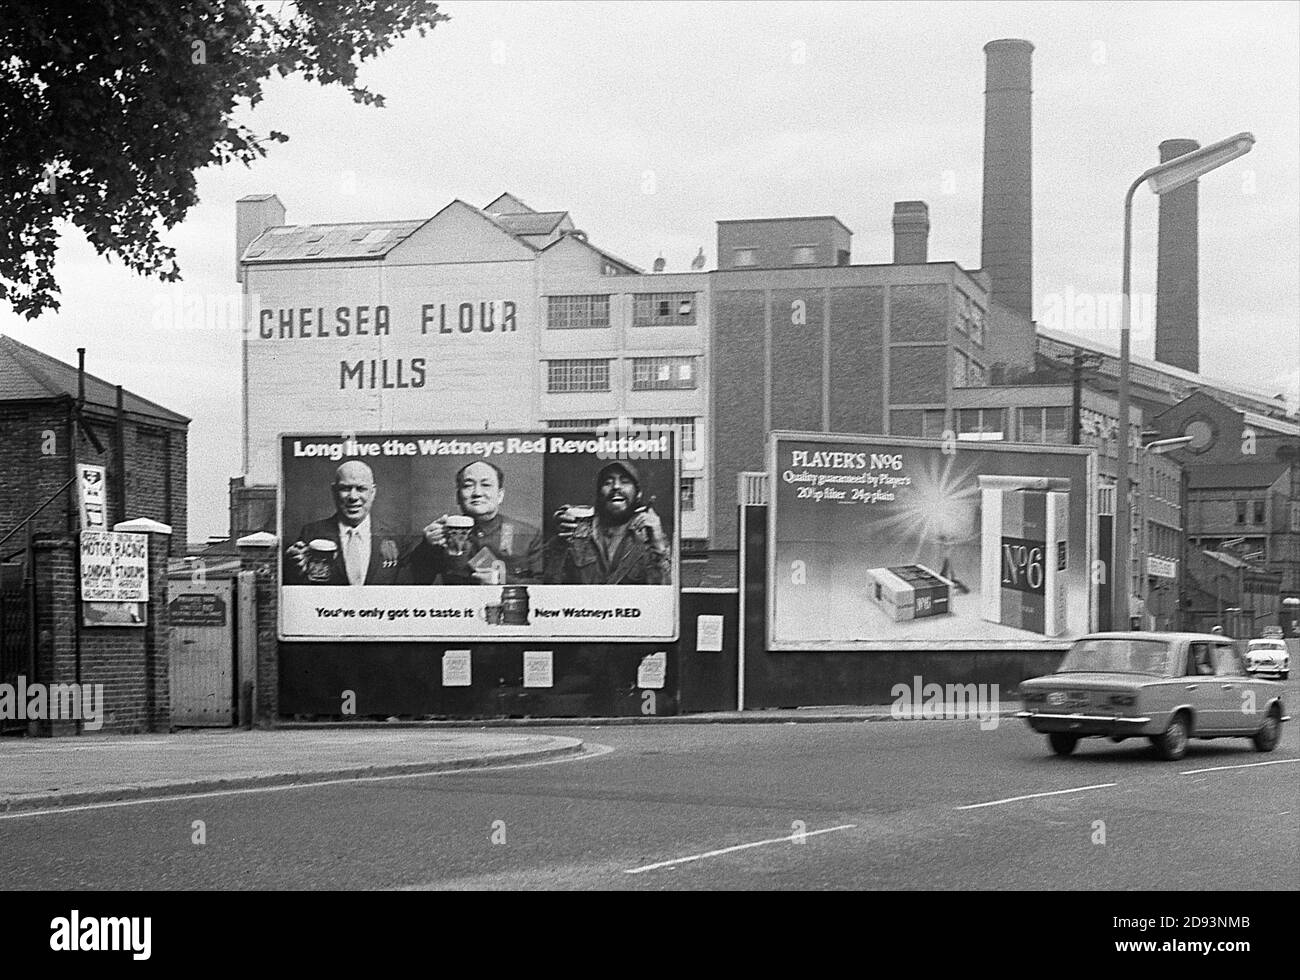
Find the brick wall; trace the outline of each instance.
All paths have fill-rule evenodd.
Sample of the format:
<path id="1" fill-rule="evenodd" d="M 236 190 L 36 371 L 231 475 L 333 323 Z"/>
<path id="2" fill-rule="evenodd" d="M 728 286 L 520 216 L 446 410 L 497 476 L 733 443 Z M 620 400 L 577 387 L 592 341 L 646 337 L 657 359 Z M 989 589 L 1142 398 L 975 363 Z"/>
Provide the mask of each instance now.
<path id="1" fill-rule="evenodd" d="M 278 579 L 277 575 L 278 547 L 264 548 L 240 548 L 242 570 L 255 572 L 256 638 L 256 703 L 254 707 L 254 723 L 263 727 L 273 724 L 279 713 Z"/>
<path id="2" fill-rule="evenodd" d="M 171 730 L 167 614 L 167 535 L 149 535 L 149 601 L 146 627 L 82 626 L 79 622 L 79 556 L 76 539 L 70 535 L 46 535 L 37 539 L 35 565 L 37 645 L 37 676 L 28 680 L 47 684 L 103 684 L 103 724 L 100 733 L 128 733 Z M 36 734 L 68 735 L 77 733 L 76 721 L 38 722 Z"/>

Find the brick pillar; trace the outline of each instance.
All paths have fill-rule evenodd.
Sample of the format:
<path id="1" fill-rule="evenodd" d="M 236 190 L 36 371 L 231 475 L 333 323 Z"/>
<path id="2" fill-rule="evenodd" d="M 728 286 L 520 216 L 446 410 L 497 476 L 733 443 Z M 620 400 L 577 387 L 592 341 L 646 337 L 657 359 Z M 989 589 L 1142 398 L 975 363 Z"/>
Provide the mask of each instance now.
<path id="1" fill-rule="evenodd" d="M 254 723 L 257 727 L 273 727 L 279 715 L 278 702 L 278 584 L 277 563 L 279 559 L 278 539 L 273 535 L 263 533 L 249 535 L 238 540 L 241 569 L 255 573 L 256 637 L 256 702 L 253 709 Z"/>
<path id="2" fill-rule="evenodd" d="M 145 717 L 148 731 L 172 731 L 170 708 L 170 628 L 168 616 L 168 584 L 167 569 L 171 535 L 163 533 L 148 533 L 149 558 L 148 607 L 147 623 L 144 629 L 144 669 Z"/>
<path id="3" fill-rule="evenodd" d="M 34 540 L 34 568 L 37 650 L 36 676 L 27 678 L 27 684 L 38 682 L 48 685 L 72 683 L 77 680 L 76 648 L 78 600 L 79 553 L 74 539 L 68 535 L 38 534 Z M 33 736 L 76 735 L 77 721 L 67 720 L 51 721 L 47 719 L 28 721 L 28 733 Z"/>

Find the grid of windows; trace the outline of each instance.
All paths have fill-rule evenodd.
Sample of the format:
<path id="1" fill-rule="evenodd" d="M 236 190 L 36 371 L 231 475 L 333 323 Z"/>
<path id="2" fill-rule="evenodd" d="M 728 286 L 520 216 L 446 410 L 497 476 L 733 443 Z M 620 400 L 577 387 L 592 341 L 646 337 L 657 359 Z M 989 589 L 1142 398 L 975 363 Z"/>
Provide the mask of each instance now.
<path id="1" fill-rule="evenodd" d="M 549 297 L 548 310 L 548 329 L 579 329 L 606 328 L 610 327 L 609 308 L 609 295 L 565 295 Z"/>
<path id="2" fill-rule="evenodd" d="M 697 388 L 695 365 L 696 357 L 654 357 L 633 359 L 633 390 L 650 390 L 693 389 Z"/>
<path id="3" fill-rule="evenodd" d="M 957 325 L 960 332 L 970 338 L 973 342 L 982 347 L 984 346 L 985 311 L 969 297 L 958 291 L 958 298 Z"/>
<path id="4" fill-rule="evenodd" d="M 695 294 L 691 292 L 636 294 L 634 298 L 634 311 L 633 326 L 693 325 L 696 323 L 695 305 Z"/>
<path id="5" fill-rule="evenodd" d="M 608 392 L 610 388 L 608 359 L 568 359 L 568 360 L 548 360 L 548 393 L 587 392 Z"/>
<path id="6" fill-rule="evenodd" d="M 1065 407 L 1035 407 L 1018 409 L 1018 441 L 1025 443 L 1071 444 L 1070 421 L 1070 410 Z"/>
<path id="7" fill-rule="evenodd" d="M 1236 500 L 1236 523 L 1240 525 L 1249 523 L 1253 525 L 1264 525 L 1266 513 L 1265 500 L 1260 499 L 1252 500 Z"/>

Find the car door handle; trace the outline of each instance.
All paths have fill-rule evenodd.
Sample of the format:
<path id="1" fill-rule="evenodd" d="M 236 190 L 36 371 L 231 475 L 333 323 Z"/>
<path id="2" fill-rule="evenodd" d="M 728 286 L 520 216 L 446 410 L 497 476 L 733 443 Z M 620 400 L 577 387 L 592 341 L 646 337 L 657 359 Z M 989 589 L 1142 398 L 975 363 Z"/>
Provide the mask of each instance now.
<path id="1" fill-rule="evenodd" d="M 1234 684 L 1224 684 L 1221 686 L 1223 690 L 1234 690 Z"/>
<path id="2" fill-rule="evenodd" d="M 1197 690 L 1198 685 L 1192 684 L 1186 684 L 1186 690 L 1193 691 Z"/>

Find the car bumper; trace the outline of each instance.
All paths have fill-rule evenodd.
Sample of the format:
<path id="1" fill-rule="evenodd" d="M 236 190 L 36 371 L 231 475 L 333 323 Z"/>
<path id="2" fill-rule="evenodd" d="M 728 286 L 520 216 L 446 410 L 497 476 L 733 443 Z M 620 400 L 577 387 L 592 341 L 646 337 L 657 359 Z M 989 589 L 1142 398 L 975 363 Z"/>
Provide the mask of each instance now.
<path id="1" fill-rule="evenodd" d="M 1279 673 L 1288 670 L 1288 665 L 1284 664 L 1255 664 L 1247 667 L 1247 671 L 1252 674 L 1259 673 Z"/>
<path id="2" fill-rule="evenodd" d="M 1019 711 L 1015 716 L 1022 719 L 1034 730 L 1041 733 L 1067 733 L 1085 736 L 1129 736 L 1147 734 L 1153 720 L 1147 716 L 1123 717 L 1077 713 Z"/>

